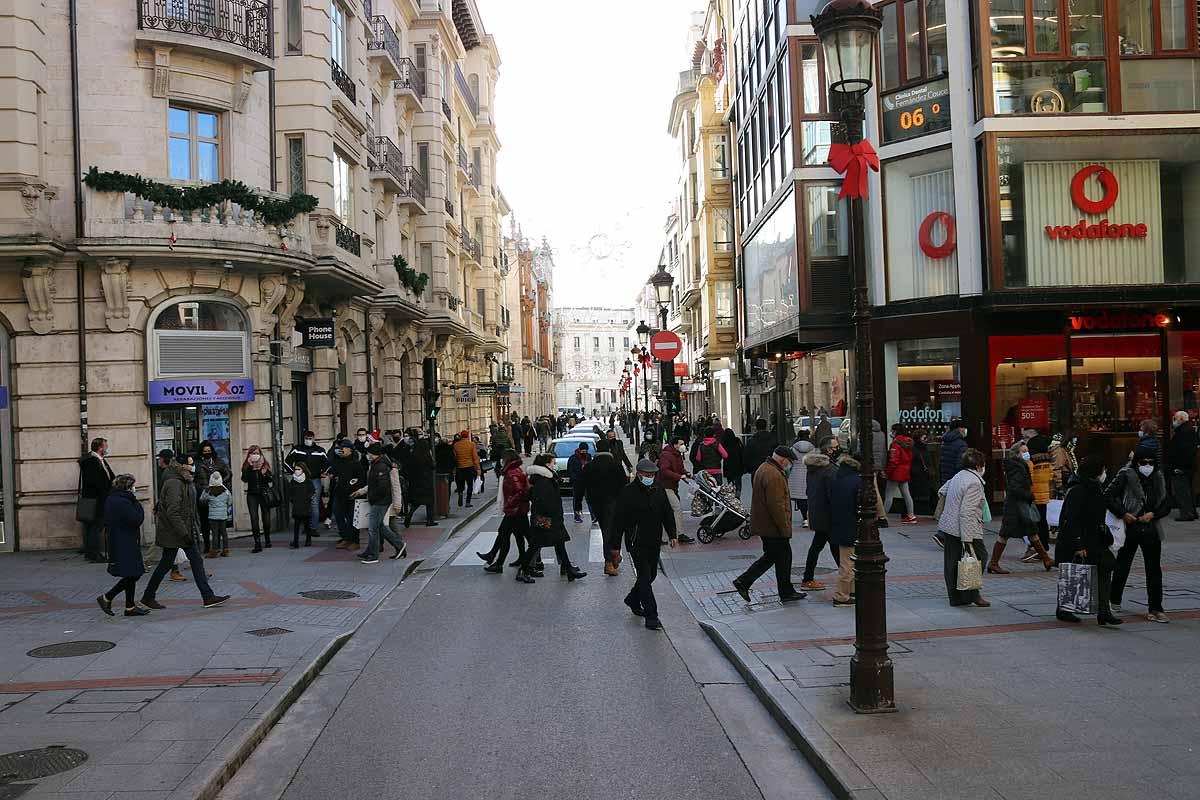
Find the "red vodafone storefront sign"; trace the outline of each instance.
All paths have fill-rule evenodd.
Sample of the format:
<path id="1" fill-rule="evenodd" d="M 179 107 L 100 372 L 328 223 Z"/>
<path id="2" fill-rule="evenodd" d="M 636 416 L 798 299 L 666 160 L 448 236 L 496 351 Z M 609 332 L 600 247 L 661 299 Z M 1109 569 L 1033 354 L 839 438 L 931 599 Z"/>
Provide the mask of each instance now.
<path id="1" fill-rule="evenodd" d="M 653 336 L 650 341 L 650 352 L 653 357 L 661 361 L 672 361 L 682 353 L 682 341 L 677 335 L 669 331 L 660 331 Z"/>
<path id="2" fill-rule="evenodd" d="M 1119 183 L 1112 171 L 1102 165 L 1092 165 L 1080 169 L 1071 181 L 1070 190 L 1073 204 L 1085 214 L 1094 215 L 1104 214 L 1114 206 L 1119 196 Z M 1051 240 L 1060 242 L 1105 239 L 1146 239 L 1149 232 L 1146 223 L 1112 223 L 1106 218 L 1094 224 L 1082 219 L 1072 225 L 1045 225 L 1045 232 Z M 1093 177 L 1098 181 L 1103 191 L 1102 196 L 1096 200 L 1089 198 L 1085 190 L 1088 179 Z"/>

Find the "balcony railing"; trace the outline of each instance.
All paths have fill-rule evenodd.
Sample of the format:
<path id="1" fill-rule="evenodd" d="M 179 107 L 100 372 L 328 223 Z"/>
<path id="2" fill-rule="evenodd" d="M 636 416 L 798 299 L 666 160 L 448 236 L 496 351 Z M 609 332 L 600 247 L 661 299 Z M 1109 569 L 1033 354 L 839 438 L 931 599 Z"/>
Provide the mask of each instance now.
<path id="1" fill-rule="evenodd" d="M 372 37 L 367 44 L 367 51 L 386 51 L 398 65 L 401 61 L 400 44 L 397 35 L 385 16 L 378 15 L 371 17 L 371 25 Z"/>
<path id="2" fill-rule="evenodd" d="M 369 139 L 369 153 L 368 162 L 369 170 L 375 172 L 386 172 L 399 182 L 404 165 L 403 153 L 389 137 L 383 136 L 374 136 Z"/>
<path id="3" fill-rule="evenodd" d="M 457 311 L 462 304 L 462 302 L 458 297 L 454 296 L 447 296 L 447 305 L 449 309 L 453 311 Z"/>
<path id="4" fill-rule="evenodd" d="M 466 152 L 463 146 L 460 143 L 457 147 L 457 165 L 464 173 L 468 172 L 468 161 Z"/>
<path id="5" fill-rule="evenodd" d="M 268 58 L 272 57 L 272 16 L 269 0 L 138 0 L 138 28 L 144 30 L 159 30 L 186 34 L 236 45 Z"/>
<path id="6" fill-rule="evenodd" d="M 333 82 L 352 103 L 356 103 L 356 87 L 354 82 L 342 68 L 335 62 L 331 62 L 331 73 Z"/>
<path id="7" fill-rule="evenodd" d="M 410 90 L 419 98 L 424 99 L 426 92 L 426 84 L 424 74 L 411 59 L 404 58 L 400 60 L 400 77 L 393 82 L 393 88 L 397 90 Z"/>
<path id="8" fill-rule="evenodd" d="M 449 216 L 453 217 L 455 212 L 455 208 L 454 204 L 451 199 L 445 198 L 444 202 L 445 204 L 445 211 Z"/>
<path id="9" fill-rule="evenodd" d="M 475 163 L 469 163 L 468 174 L 468 181 L 477 191 L 481 185 L 480 170 Z"/>
<path id="10" fill-rule="evenodd" d="M 419 170 L 411 166 L 403 167 L 400 179 L 401 189 L 401 194 L 412 198 L 425 207 L 428 194 L 428 188 L 426 180 Z"/>
<path id="11" fill-rule="evenodd" d="M 474 92 L 472 91 L 469 83 L 456 62 L 454 71 L 456 83 L 465 100 L 466 104 L 474 117 L 479 116 L 479 104 Z"/>
<path id="12" fill-rule="evenodd" d="M 443 97 L 441 101 L 442 109 L 447 120 L 452 122 L 453 121 L 451 109 L 449 102 Z"/>
<path id="13" fill-rule="evenodd" d="M 346 226 L 332 219 L 331 221 L 334 228 L 335 238 L 335 242 L 339 247 L 356 256 L 361 255 L 361 236 Z"/>
<path id="14" fill-rule="evenodd" d="M 472 236 L 464 227 L 460 232 L 460 239 L 463 250 L 472 257 L 472 259 L 478 263 L 482 263 L 482 250 L 481 243 Z"/>

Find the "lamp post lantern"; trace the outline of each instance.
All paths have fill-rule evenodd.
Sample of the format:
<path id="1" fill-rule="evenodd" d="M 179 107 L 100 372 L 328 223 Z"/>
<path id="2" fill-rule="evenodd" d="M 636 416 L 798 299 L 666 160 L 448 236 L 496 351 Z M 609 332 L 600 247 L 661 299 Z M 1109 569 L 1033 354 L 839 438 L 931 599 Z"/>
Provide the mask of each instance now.
<path id="1" fill-rule="evenodd" d="M 850 197 L 850 263 L 853 276 L 856 398 L 855 415 L 862 473 L 854 562 L 857 599 L 855 648 L 850 667 L 850 705 L 859 713 L 895 712 L 893 665 L 888 655 L 885 585 L 886 561 L 876 522 L 876 497 L 872 451 L 874 407 L 870 328 L 871 314 L 867 283 L 863 197 L 858 188 L 844 186 L 842 194 Z M 847 161 L 865 160 L 864 153 L 875 154 L 864 141 L 865 97 L 873 86 L 875 43 L 882 25 L 882 12 L 865 0 L 832 0 L 810 20 L 823 48 L 826 79 L 832 105 L 839 113 Z M 847 165 L 847 182 L 857 174 L 865 181 L 864 163 Z"/>
<path id="2" fill-rule="evenodd" d="M 667 330 L 668 309 L 670 304 L 672 287 L 675 279 L 666 269 L 665 264 L 660 262 L 656 271 L 651 277 L 649 281 L 654 288 L 656 300 L 661 318 L 660 330 Z"/>

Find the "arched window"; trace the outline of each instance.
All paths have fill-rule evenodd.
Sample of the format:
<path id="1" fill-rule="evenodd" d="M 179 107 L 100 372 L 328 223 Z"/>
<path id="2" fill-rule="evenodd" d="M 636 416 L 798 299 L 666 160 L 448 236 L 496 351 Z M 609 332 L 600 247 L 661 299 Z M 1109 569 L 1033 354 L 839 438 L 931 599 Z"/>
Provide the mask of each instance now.
<path id="1" fill-rule="evenodd" d="M 175 299 L 157 308 L 150 317 L 148 328 L 148 368 L 152 378 L 192 377 L 199 378 L 248 378 L 250 369 L 248 323 L 242 308 L 226 300 L 203 296 Z"/>

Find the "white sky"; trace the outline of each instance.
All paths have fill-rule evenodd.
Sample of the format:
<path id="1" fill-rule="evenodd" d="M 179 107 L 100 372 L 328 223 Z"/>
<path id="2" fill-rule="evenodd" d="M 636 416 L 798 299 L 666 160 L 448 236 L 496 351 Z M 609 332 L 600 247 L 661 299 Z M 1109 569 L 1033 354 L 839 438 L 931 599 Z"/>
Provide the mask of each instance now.
<path id="1" fill-rule="evenodd" d="M 479 3 L 485 29 L 495 36 L 502 63 L 496 101 L 497 130 L 501 141 L 497 180 L 526 236 L 536 244 L 544 234 L 556 252 L 555 306 L 629 306 L 658 263 L 670 201 L 676 194 L 682 165 L 673 140 L 666 130 L 678 74 L 691 65 L 685 42 L 692 12 L 704 9 L 703 0 L 613 0 L 590 4 L 577 0 L 485 0 Z"/>

